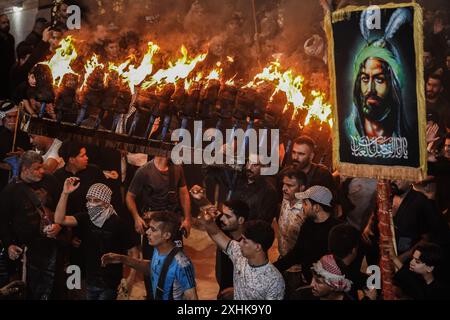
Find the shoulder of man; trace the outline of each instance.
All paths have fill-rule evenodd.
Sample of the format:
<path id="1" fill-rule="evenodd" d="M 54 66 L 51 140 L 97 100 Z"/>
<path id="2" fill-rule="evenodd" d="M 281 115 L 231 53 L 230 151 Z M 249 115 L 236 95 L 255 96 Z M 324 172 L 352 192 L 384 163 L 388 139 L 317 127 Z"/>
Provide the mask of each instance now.
<path id="1" fill-rule="evenodd" d="M 185 268 L 189 266 L 193 266 L 192 262 L 188 256 L 181 250 L 179 250 L 176 255 L 175 254 L 174 260 L 177 265 L 182 268 Z"/>

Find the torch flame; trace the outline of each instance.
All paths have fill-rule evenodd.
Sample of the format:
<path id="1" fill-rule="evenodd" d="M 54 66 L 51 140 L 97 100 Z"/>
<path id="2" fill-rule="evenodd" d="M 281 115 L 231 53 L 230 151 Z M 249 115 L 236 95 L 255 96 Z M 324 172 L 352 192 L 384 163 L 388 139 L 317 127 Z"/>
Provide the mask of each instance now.
<path id="1" fill-rule="evenodd" d="M 165 83 L 169 83 L 174 84 L 180 79 L 186 79 L 194 69 L 198 63 L 206 59 L 207 54 L 201 54 L 192 59 L 189 58 L 187 50 L 184 45 L 181 48 L 182 57 L 174 63 L 169 62 L 169 68 L 160 70 L 155 73 L 150 81 L 144 83 L 142 87 L 144 90 L 156 84 L 161 85 Z"/>
<path id="2" fill-rule="evenodd" d="M 139 67 L 135 69 L 134 64 L 130 66 L 128 71 L 124 72 L 122 76 L 128 84 L 133 95 L 135 91 L 135 87 L 140 85 L 148 75 L 150 75 L 153 71 L 153 57 L 158 50 L 159 50 L 159 46 L 149 41 L 148 46 L 148 50 L 146 54 L 145 54 Z"/>
<path id="3" fill-rule="evenodd" d="M 99 68 L 103 69 L 104 68 L 104 64 L 100 63 L 99 64 L 98 57 L 95 53 L 91 58 L 91 59 L 87 61 L 85 65 L 84 64 L 85 70 L 84 81 L 80 89 L 83 89 L 86 84 L 89 77 L 95 70 L 95 69 Z"/>
<path id="4" fill-rule="evenodd" d="M 324 103 L 325 96 L 321 93 L 316 91 L 312 91 L 311 94 L 314 98 L 313 102 L 308 108 L 308 114 L 305 120 L 305 125 L 308 125 L 313 118 L 317 119 L 321 122 L 328 123 L 332 128 L 333 124 L 331 117 L 332 112 L 331 105 Z"/>
<path id="5" fill-rule="evenodd" d="M 70 65 L 77 57 L 77 52 L 74 45 L 72 36 L 69 36 L 62 40 L 60 44 L 52 58 L 48 61 L 41 63 L 47 65 L 48 65 L 51 71 L 53 78 L 54 85 L 59 87 L 61 85 L 63 78 L 65 74 L 76 74 L 72 69 Z"/>

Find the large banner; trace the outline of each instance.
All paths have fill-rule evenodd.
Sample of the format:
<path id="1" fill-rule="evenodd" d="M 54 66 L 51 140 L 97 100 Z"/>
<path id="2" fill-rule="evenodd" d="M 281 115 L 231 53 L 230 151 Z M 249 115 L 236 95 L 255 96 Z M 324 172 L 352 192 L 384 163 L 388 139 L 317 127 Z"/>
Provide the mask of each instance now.
<path id="1" fill-rule="evenodd" d="M 425 128 L 426 124 L 423 67 L 423 20 L 421 7 L 416 4 L 389 4 L 382 6 L 360 7 L 348 7 L 332 13 L 325 21 L 329 44 L 330 73 L 332 80 L 332 91 L 334 102 L 334 164 L 341 174 L 381 179 L 394 179 L 421 180 L 426 174 L 426 161 Z"/>

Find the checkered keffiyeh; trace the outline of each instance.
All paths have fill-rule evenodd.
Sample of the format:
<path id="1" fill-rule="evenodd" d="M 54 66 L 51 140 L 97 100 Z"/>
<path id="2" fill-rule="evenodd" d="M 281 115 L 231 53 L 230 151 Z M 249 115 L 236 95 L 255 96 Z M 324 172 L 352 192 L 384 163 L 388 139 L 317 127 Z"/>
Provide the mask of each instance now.
<path id="1" fill-rule="evenodd" d="M 112 195 L 112 190 L 107 186 L 103 184 L 99 183 L 95 184 L 90 187 L 86 196 L 86 198 L 90 197 L 98 199 L 109 204 L 110 204 Z"/>
<path id="2" fill-rule="evenodd" d="M 315 273 L 324 278 L 325 283 L 334 288 L 338 291 L 343 292 L 347 292 L 351 290 L 352 281 L 345 278 L 335 260 L 333 255 L 326 255 L 320 259 L 317 263 L 314 263 L 312 268 Z"/>
<path id="3" fill-rule="evenodd" d="M 0 109 L 0 120 L 4 119 L 5 118 L 7 114 L 18 111 L 18 107 L 11 101 L 5 101 L 1 104 Z"/>

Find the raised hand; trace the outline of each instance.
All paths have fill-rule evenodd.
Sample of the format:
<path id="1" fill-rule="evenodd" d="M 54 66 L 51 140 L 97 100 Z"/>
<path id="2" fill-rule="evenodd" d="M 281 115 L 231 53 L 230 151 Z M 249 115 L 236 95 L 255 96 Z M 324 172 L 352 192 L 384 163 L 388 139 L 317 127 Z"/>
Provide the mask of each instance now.
<path id="1" fill-rule="evenodd" d="M 66 179 L 64 184 L 63 191 L 64 194 L 69 194 L 73 192 L 78 189 L 80 185 L 79 180 L 80 182 L 80 179 L 76 177 L 72 177 L 67 179 Z"/>
<path id="2" fill-rule="evenodd" d="M 197 185 L 195 185 L 190 189 L 190 193 L 192 197 L 196 200 L 201 200 L 206 198 L 205 191 L 206 190 Z"/>

